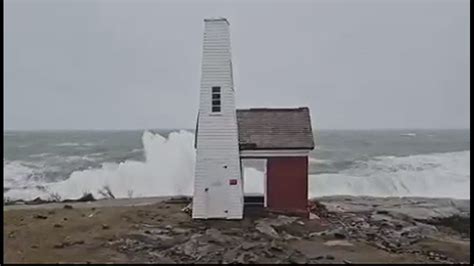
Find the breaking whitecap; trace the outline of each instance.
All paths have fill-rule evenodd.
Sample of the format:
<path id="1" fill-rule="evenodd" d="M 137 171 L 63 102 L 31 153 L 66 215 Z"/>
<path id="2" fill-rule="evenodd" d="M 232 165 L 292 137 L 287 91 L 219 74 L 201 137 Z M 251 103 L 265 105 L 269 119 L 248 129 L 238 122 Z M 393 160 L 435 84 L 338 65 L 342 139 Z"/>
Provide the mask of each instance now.
<path id="1" fill-rule="evenodd" d="M 62 198 L 77 198 L 86 192 L 91 193 L 98 198 L 103 197 L 99 192 L 104 186 L 108 186 L 117 198 L 157 196 L 192 195 L 195 152 L 193 145 L 194 134 L 187 131 L 171 132 L 167 138 L 147 131 L 142 134 L 144 161 L 126 160 L 119 163 L 103 163 L 101 167 L 72 172 L 67 179 L 57 182 L 41 182 L 45 189 L 39 189 L 35 187 L 39 181 L 31 178 L 18 178 L 34 176 L 35 169 L 26 165 L 4 161 L 4 172 L 10 173 L 4 177 L 4 182 L 12 187 L 3 195 L 12 199 L 30 200 L 36 197 L 48 198 L 51 193 L 56 193 Z M 309 197 L 332 195 L 407 196 L 470 198 L 470 151 L 454 152 L 412 155 L 403 157 L 387 156 L 377 157 L 364 161 L 352 161 L 348 168 L 335 173 L 309 174 Z M 263 173 L 253 168 L 244 168 L 244 192 L 249 193 L 263 193 Z M 310 158 L 310 163 L 316 167 L 329 163 L 320 159 Z M 32 186 L 25 187 L 25 183 Z"/>

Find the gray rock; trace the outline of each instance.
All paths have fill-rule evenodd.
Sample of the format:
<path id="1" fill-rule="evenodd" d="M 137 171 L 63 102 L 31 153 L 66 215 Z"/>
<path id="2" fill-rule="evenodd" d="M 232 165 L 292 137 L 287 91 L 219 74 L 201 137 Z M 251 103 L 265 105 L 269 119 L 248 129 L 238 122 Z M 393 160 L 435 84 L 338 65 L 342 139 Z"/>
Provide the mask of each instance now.
<path id="1" fill-rule="evenodd" d="M 257 247 L 261 245 L 260 243 L 243 242 L 241 245 L 241 249 L 247 251 Z"/>
<path id="2" fill-rule="evenodd" d="M 158 241 L 155 241 L 155 245 L 154 248 L 163 249 L 161 250 L 171 248 L 178 245 L 182 243 L 187 240 L 185 238 L 180 236 L 173 237 L 163 236 L 161 235 L 157 237 Z"/>
<path id="3" fill-rule="evenodd" d="M 327 230 L 323 231 L 317 232 L 313 232 L 309 234 L 308 235 L 309 238 L 317 237 L 326 236 L 327 232 Z"/>
<path id="4" fill-rule="evenodd" d="M 183 253 L 188 256 L 196 257 L 195 254 L 196 254 L 198 245 L 196 241 L 187 241 L 183 247 Z"/>
<path id="5" fill-rule="evenodd" d="M 345 239 L 346 237 L 346 236 L 345 232 L 334 232 L 333 235 L 336 239 Z"/>
<path id="6" fill-rule="evenodd" d="M 244 264 L 256 262 L 258 258 L 258 256 L 251 252 L 244 252 L 238 256 L 234 262 L 236 262 L 240 264 Z"/>
<path id="7" fill-rule="evenodd" d="M 47 219 L 48 217 L 44 215 L 36 214 L 38 215 L 34 215 L 33 218 L 38 219 Z"/>
<path id="8" fill-rule="evenodd" d="M 294 236 L 285 232 L 284 231 L 281 235 L 281 238 L 288 241 L 291 240 L 299 240 L 302 238 Z"/>
<path id="9" fill-rule="evenodd" d="M 235 258 L 236 258 L 238 253 L 237 254 L 238 248 L 234 248 L 226 251 L 223 255 L 224 264 L 225 263 L 229 263 L 233 262 Z"/>
<path id="10" fill-rule="evenodd" d="M 208 229 L 205 231 L 205 235 L 206 237 L 208 242 L 215 243 L 223 244 L 228 243 L 232 241 L 232 237 L 222 234 L 222 232 L 215 228 L 210 228 L 212 229 Z"/>
<path id="11" fill-rule="evenodd" d="M 292 255 L 288 256 L 287 261 L 292 264 L 305 264 L 309 261 L 306 258 L 306 257 L 296 254 L 290 254 Z"/>
<path id="12" fill-rule="evenodd" d="M 199 234 L 195 234 L 187 241 L 181 245 L 179 246 L 179 250 L 184 254 L 195 258 L 200 257 L 209 252 L 210 248 L 211 248 L 209 244 L 202 241 L 201 240 L 203 236 L 203 235 Z"/>
<path id="13" fill-rule="evenodd" d="M 336 228 L 334 229 L 329 229 L 324 231 L 318 232 L 314 232 L 309 234 L 309 237 L 322 236 L 326 236 L 338 239 L 345 239 L 346 237 L 346 233 L 344 229 L 342 228 Z"/>
<path id="14" fill-rule="evenodd" d="M 294 222 L 299 218 L 295 217 L 291 217 L 283 215 L 279 215 L 276 219 L 271 222 L 271 225 L 276 226 L 280 226 L 290 224 Z"/>
<path id="15" fill-rule="evenodd" d="M 256 229 L 258 231 L 261 233 L 266 235 L 272 238 L 278 238 L 279 236 L 277 232 L 275 230 L 270 224 L 266 223 L 263 223 L 261 222 L 257 224 Z"/>
<path id="16" fill-rule="evenodd" d="M 375 222 L 392 221 L 393 220 L 392 217 L 389 216 L 385 214 L 376 213 L 378 214 L 373 214 L 370 216 L 370 220 L 371 222 Z"/>
<path id="17" fill-rule="evenodd" d="M 355 217 L 351 219 L 353 222 L 357 223 L 361 223 L 365 222 L 365 219 L 362 217 Z"/>
<path id="18" fill-rule="evenodd" d="M 61 249 L 65 247 L 66 246 L 64 242 L 61 243 L 57 244 L 56 244 L 52 247 L 56 249 Z"/>
<path id="19" fill-rule="evenodd" d="M 278 244 L 274 239 L 270 244 L 270 249 L 278 251 L 282 251 L 284 250 L 282 246 Z"/>
<path id="20" fill-rule="evenodd" d="M 291 217 L 283 215 L 279 215 L 278 217 L 274 218 L 264 218 L 257 221 L 256 220 L 257 225 L 260 224 L 264 224 L 272 226 L 281 226 L 290 224 L 298 220 L 298 218 L 296 217 Z"/>
<path id="21" fill-rule="evenodd" d="M 266 249 L 265 249 L 261 252 L 268 258 L 274 258 L 275 256 L 275 254 L 274 254 L 268 250 Z"/>
<path id="22" fill-rule="evenodd" d="M 182 212 L 184 212 L 189 215 L 192 215 L 192 202 L 188 204 L 188 205 L 181 209 Z"/>
<path id="23" fill-rule="evenodd" d="M 80 245 L 85 243 L 84 240 L 77 240 L 79 241 L 75 241 L 70 244 L 74 245 Z"/>
<path id="24" fill-rule="evenodd" d="M 253 233 L 249 236 L 251 240 L 257 241 L 262 239 L 260 234 L 256 232 Z"/>

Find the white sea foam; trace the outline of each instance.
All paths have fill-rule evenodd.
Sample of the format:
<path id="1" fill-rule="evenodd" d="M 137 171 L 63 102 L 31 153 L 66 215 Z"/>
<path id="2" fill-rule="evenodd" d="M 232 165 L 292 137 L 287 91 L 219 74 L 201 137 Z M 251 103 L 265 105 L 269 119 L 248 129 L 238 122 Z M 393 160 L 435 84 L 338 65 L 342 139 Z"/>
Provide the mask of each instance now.
<path id="1" fill-rule="evenodd" d="M 38 184 L 38 182 L 30 178 L 33 175 L 37 172 L 39 167 L 37 165 L 29 164 L 25 162 L 19 161 L 10 161 L 4 160 L 4 188 L 18 188 L 28 186 L 34 186 Z"/>
<path id="2" fill-rule="evenodd" d="M 31 158 L 39 159 L 37 158 L 43 159 L 43 164 L 45 160 L 46 161 L 67 162 L 86 161 L 90 161 L 93 162 L 97 160 L 97 158 L 99 158 L 105 153 L 94 153 L 81 156 L 79 155 L 75 155 L 65 156 L 55 155 L 51 153 L 41 153 L 39 154 L 28 155 Z M 35 164 L 38 166 L 39 162 Z"/>
<path id="3" fill-rule="evenodd" d="M 64 157 L 58 156 L 52 157 L 57 160 L 62 160 L 66 162 L 70 162 L 85 161 L 95 162 L 98 159 L 93 157 L 95 157 L 95 156 L 91 154 L 82 156 L 74 155 Z"/>
<path id="4" fill-rule="evenodd" d="M 85 146 L 94 146 L 98 145 L 95 143 L 89 142 L 87 143 L 83 143 L 80 145 Z"/>
<path id="5" fill-rule="evenodd" d="M 134 197 L 155 196 L 192 195 L 194 162 L 195 158 L 193 145 L 194 134 L 184 131 L 171 133 L 167 139 L 158 134 L 153 134 L 145 131 L 142 138 L 146 160 L 145 162 L 133 161 L 126 161 L 119 164 L 111 163 L 106 163 L 99 169 L 91 169 L 73 172 L 67 180 L 44 185 L 48 193 L 34 188 L 26 189 L 12 189 L 6 192 L 4 196 L 14 199 L 32 199 L 39 196 L 45 198 L 51 193 L 56 193 L 63 198 L 78 198 L 85 192 L 93 193 L 98 199 L 102 196 L 97 192 L 105 186 L 109 186 L 116 198 L 127 198 L 132 192 Z"/>
<path id="6" fill-rule="evenodd" d="M 34 158 L 39 158 L 46 157 L 51 155 L 51 153 L 38 153 L 40 154 L 35 154 L 29 155 L 29 157 Z"/>
<path id="7" fill-rule="evenodd" d="M 71 147 L 78 146 L 82 145 L 79 143 L 69 142 L 66 142 L 62 143 L 58 143 L 53 146 L 66 147 Z"/>
<path id="8" fill-rule="evenodd" d="M 104 156 L 106 154 L 102 152 L 97 152 L 99 153 L 92 153 L 87 155 L 87 157 L 100 158 Z"/>
<path id="9" fill-rule="evenodd" d="M 83 143 L 71 142 L 62 142 L 64 143 L 60 143 L 54 144 L 54 146 L 63 147 L 72 147 L 85 146 L 90 147 L 88 146 L 93 146 L 97 145 L 96 143 L 88 142 Z"/>
<path id="10" fill-rule="evenodd" d="M 470 151 L 446 153 L 417 155 L 402 157 L 384 156 L 365 162 L 357 162 L 354 167 L 335 174 L 321 174 L 309 176 L 309 197 L 340 194 L 382 196 L 413 196 L 469 198 L 470 170 Z M 105 186 L 109 186 L 111 190 L 117 198 L 128 198 L 133 192 L 133 197 L 154 196 L 192 195 L 195 152 L 193 146 L 194 134 L 184 131 L 171 133 L 167 139 L 158 134 L 145 132 L 142 137 L 145 156 L 145 162 L 133 161 L 126 161 L 119 164 L 111 163 L 103 164 L 101 168 L 74 172 L 67 180 L 43 185 L 51 193 L 57 193 L 63 198 L 78 198 L 85 192 L 93 193 L 98 199 L 102 196 L 97 192 Z M 244 168 L 245 179 L 244 188 L 245 193 L 263 193 L 264 184 L 263 173 L 253 168 Z M 47 198 L 49 193 L 31 187 L 30 189 L 11 189 L 3 195 L 12 199 L 32 199 L 38 196 Z M 15 176 L 28 175 L 32 170 L 22 165 L 12 165 L 4 162 L 4 171 L 10 173 L 4 177 L 4 181 L 18 183 L 25 180 L 15 180 Z"/>
<path id="11" fill-rule="evenodd" d="M 330 161 L 322 159 L 314 158 L 315 157 L 310 157 L 309 159 L 309 163 L 312 164 L 330 164 Z"/>
<path id="12" fill-rule="evenodd" d="M 405 157 L 383 156 L 364 162 L 359 162 L 355 167 L 333 174 L 327 174 L 311 175 L 309 180 L 310 188 L 309 193 L 311 197 L 331 195 L 359 195 L 382 196 L 410 196 L 433 197 L 444 197 L 470 199 L 470 151 L 457 152 L 414 155 Z"/>

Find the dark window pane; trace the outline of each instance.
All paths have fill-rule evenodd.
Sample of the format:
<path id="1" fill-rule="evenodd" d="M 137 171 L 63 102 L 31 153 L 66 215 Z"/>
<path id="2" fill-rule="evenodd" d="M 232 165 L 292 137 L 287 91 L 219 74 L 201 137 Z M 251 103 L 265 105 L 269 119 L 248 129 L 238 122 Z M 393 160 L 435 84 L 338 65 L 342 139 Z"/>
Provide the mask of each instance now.
<path id="1" fill-rule="evenodd" d="M 220 106 L 221 105 L 221 101 L 219 100 L 213 100 L 212 103 L 212 105 L 219 105 Z"/>
<path id="2" fill-rule="evenodd" d="M 212 107 L 212 112 L 220 112 L 221 110 L 220 106 L 216 106 Z"/>
<path id="3" fill-rule="evenodd" d="M 212 99 L 220 99 L 220 96 L 222 95 L 218 94 L 213 94 L 212 97 Z"/>
<path id="4" fill-rule="evenodd" d="M 221 88 L 219 87 L 212 87 L 212 92 L 215 93 L 219 93 Z"/>

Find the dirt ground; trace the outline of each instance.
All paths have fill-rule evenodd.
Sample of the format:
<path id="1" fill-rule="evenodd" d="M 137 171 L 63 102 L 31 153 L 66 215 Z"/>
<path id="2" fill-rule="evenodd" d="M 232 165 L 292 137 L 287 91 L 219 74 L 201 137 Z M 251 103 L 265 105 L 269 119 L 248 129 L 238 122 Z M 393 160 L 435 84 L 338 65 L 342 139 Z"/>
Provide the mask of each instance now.
<path id="1" fill-rule="evenodd" d="M 69 204 L 73 208 L 64 208 L 64 204 L 59 204 L 54 208 L 4 209 L 4 259 L 6 263 L 128 263 L 151 262 L 156 263 L 175 262 L 227 262 L 226 258 L 235 247 L 235 241 L 220 241 L 220 239 L 242 237 L 240 242 L 248 240 L 249 245 L 261 244 L 260 249 L 254 248 L 254 254 L 245 251 L 241 262 L 268 262 L 272 263 L 287 262 L 283 258 L 291 260 L 291 256 L 282 256 L 287 250 L 293 250 L 297 256 L 296 262 L 305 263 L 377 263 L 415 263 L 428 262 L 427 257 L 421 254 L 396 254 L 379 249 L 366 243 L 344 239 L 329 239 L 325 237 L 305 237 L 311 233 L 323 231 L 327 228 L 321 221 L 300 219 L 296 222 L 278 227 L 278 233 L 293 236 L 288 239 L 276 241 L 255 233 L 255 225 L 258 220 L 272 215 L 257 212 L 253 213 L 249 212 L 245 219 L 238 221 L 211 220 L 205 221 L 193 220 L 181 209 L 187 205 L 183 203 L 169 203 L 160 201 L 150 205 L 132 206 L 101 206 L 97 204 L 93 206 Z M 201 256 L 191 256 L 184 246 L 186 255 L 178 255 L 176 247 L 183 246 L 198 236 L 205 236 L 211 228 L 224 233 L 207 242 L 216 244 L 215 250 L 209 249 L 212 259 L 205 261 L 201 261 Z M 430 240 L 417 243 L 418 247 L 446 252 L 460 261 L 469 261 L 470 257 L 469 245 L 454 240 L 448 243 L 442 241 Z M 173 233 L 161 236 L 163 229 Z M 150 240 L 152 235 L 160 236 L 159 240 Z M 250 259 L 244 256 L 248 253 L 256 258 Z M 266 252 L 264 257 L 261 252 Z"/>

